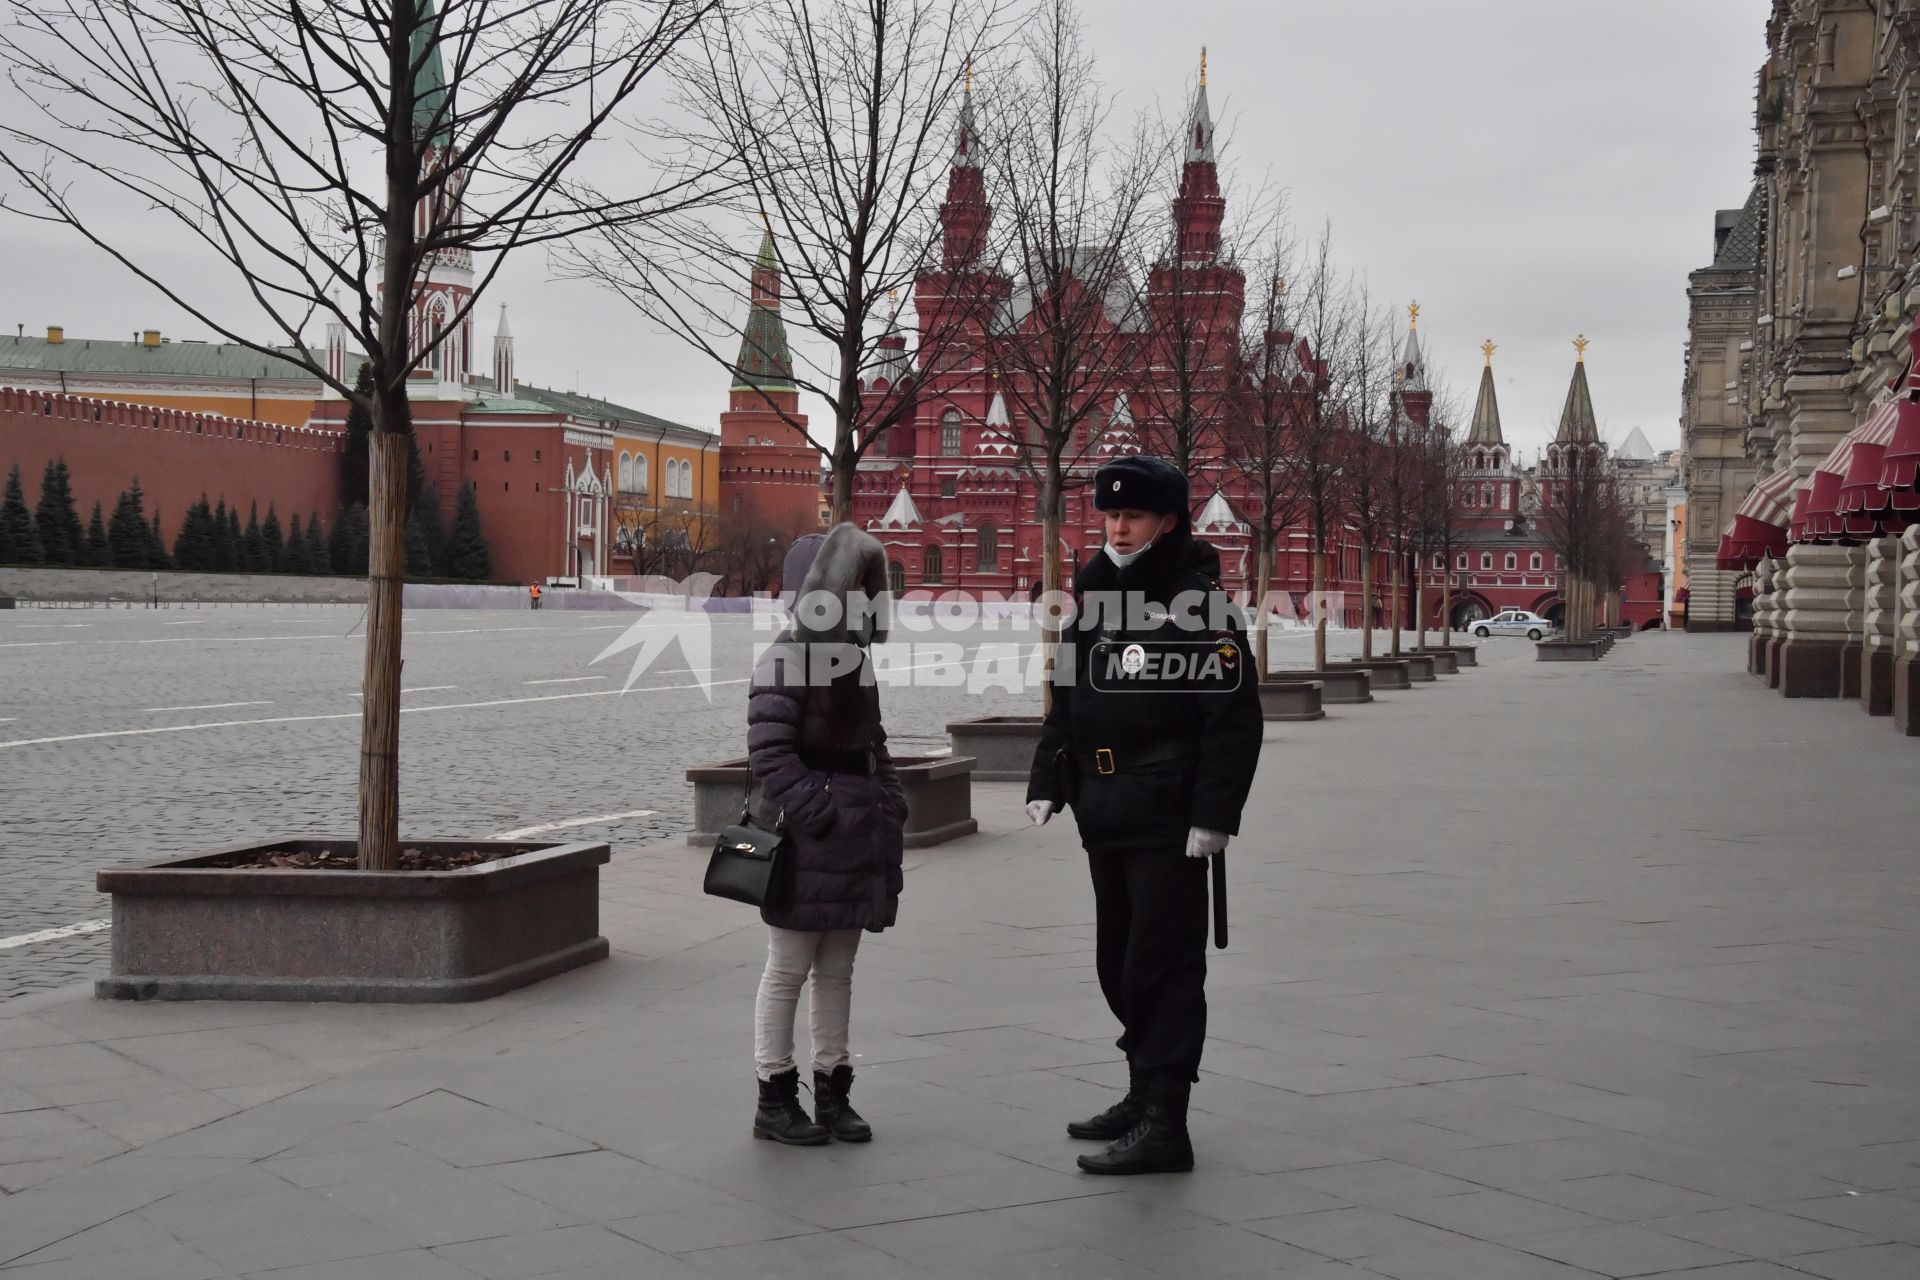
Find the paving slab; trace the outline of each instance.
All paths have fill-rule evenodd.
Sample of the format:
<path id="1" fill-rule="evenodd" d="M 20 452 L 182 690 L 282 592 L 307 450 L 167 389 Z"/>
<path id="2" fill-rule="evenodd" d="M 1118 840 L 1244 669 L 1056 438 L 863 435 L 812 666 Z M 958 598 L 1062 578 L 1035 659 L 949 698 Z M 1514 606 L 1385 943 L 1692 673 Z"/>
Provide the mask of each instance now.
<path id="1" fill-rule="evenodd" d="M 0 1003 L 0 1215 L 0 1275 L 435 1280 L 545 1276 L 1280 1276 L 1292 1280 L 1583 1280 L 1606 1275 L 1683 1274 L 1694 1280 L 1920 1276 L 1920 878 L 1905 814 L 1876 800 L 1910 787 L 1920 748 L 1849 708 L 1769 696 L 1741 672 L 1739 637 L 1645 635 L 1596 666 L 1539 664 L 1490 644 L 1479 669 L 1406 703 L 1371 705 L 1270 737 L 1242 833 L 1229 848 L 1234 944 L 1210 955 L 1211 1040 L 1193 1103 L 1197 1172 L 1117 1186 L 1078 1174 L 1063 1122 L 1110 1104 L 1126 1080 L 1094 976 L 1086 863 L 1067 820 L 1032 829 L 1011 784 L 978 789 L 979 834 L 910 856 L 900 927 L 864 939 L 855 987 L 855 1098 L 879 1130 L 871 1146 L 794 1150 L 750 1139 L 750 1010 L 765 937 L 750 912 L 698 893 L 699 856 L 667 833 L 623 842 L 603 881 L 609 961 L 485 1004 L 446 1011 L 324 1006 L 99 1004 L 71 986 Z M 446 787 L 479 795 L 514 720 L 444 724 Z M 1464 732 L 1502 745 L 1485 779 L 1461 777 L 1458 741 Z M 906 725 L 951 713 L 890 689 Z M 593 793 L 560 802 L 576 812 L 629 808 Z M 1780 785 L 1780 743 L 1793 742 L 1793 786 Z"/>

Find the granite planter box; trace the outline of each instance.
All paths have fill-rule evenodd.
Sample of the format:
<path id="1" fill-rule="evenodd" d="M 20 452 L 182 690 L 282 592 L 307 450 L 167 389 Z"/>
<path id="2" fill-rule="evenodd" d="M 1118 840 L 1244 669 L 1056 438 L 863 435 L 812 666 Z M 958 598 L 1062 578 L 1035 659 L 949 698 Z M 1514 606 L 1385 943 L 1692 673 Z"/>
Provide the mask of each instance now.
<path id="1" fill-rule="evenodd" d="M 1398 659 L 1352 659 L 1335 661 L 1334 666 L 1367 671 L 1371 674 L 1371 688 L 1397 690 L 1410 689 L 1415 678 L 1410 658 L 1403 657 Z M 1433 679 L 1428 663 L 1429 669 L 1426 679 Z"/>
<path id="2" fill-rule="evenodd" d="M 973 779 L 985 782 L 1027 782 L 1040 738 L 1043 717 L 1036 714 L 987 716 L 952 722 L 947 725 L 953 756 L 975 758 Z"/>
<path id="3" fill-rule="evenodd" d="M 1364 669 L 1343 667 L 1329 670 L 1300 669 L 1273 671 L 1268 674 L 1268 681 L 1289 682 L 1310 681 L 1322 684 L 1322 704 L 1345 704 L 1372 702 L 1373 673 Z"/>
<path id="4" fill-rule="evenodd" d="M 375 872 L 301 869 L 232 869 L 215 864 L 252 853 L 314 851 L 353 853 L 355 841 L 285 839 L 229 848 L 211 854 L 98 872 L 97 888 L 112 896 L 111 970 L 95 987 L 99 998 L 386 1002 L 449 1002 L 485 999 L 608 956 L 609 944 L 599 932 L 599 868 L 610 859 L 608 845 L 500 841 L 404 841 L 406 849 L 496 850 L 505 855 L 494 861 L 456 870 Z"/>
<path id="5" fill-rule="evenodd" d="M 971 813 L 971 781 L 976 762 L 971 756 L 896 756 L 893 761 L 901 779 L 909 808 L 904 835 L 905 848 L 919 848 L 940 844 L 978 831 L 978 823 Z M 685 772 L 695 789 L 694 816 L 697 830 L 688 835 L 689 845 L 711 847 L 721 829 L 738 821 L 751 778 L 745 757 L 695 766 Z M 757 783 L 752 789 L 757 800 Z"/>
<path id="6" fill-rule="evenodd" d="M 1416 652 L 1431 654 L 1451 654 L 1459 667 L 1477 666 L 1477 646 L 1467 645 L 1443 646 L 1430 646 Z"/>
<path id="7" fill-rule="evenodd" d="M 1431 661 L 1434 673 L 1438 675 L 1458 674 L 1461 665 L 1456 654 L 1449 650 L 1439 649 L 1430 649 L 1422 653 L 1400 656 L 1407 656 L 1425 658 Z"/>
<path id="8" fill-rule="evenodd" d="M 1316 679 L 1312 681 L 1262 682 L 1258 687 L 1263 719 L 1269 721 L 1309 721 L 1325 718 L 1325 712 L 1322 705 L 1322 683 Z"/>
<path id="9" fill-rule="evenodd" d="M 1541 641 L 1536 643 L 1537 661 L 1599 661 L 1602 651 L 1601 640 L 1578 641 L 1558 640 Z"/>

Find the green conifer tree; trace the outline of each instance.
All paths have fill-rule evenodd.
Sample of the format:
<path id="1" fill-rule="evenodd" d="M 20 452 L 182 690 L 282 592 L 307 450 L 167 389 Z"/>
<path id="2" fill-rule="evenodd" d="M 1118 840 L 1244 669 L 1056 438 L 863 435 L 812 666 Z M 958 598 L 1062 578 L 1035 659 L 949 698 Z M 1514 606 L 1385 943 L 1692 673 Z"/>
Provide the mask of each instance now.
<path id="1" fill-rule="evenodd" d="M 249 519 L 240 541 L 239 565 L 245 572 L 256 573 L 271 570 L 273 564 L 265 558 L 264 538 L 261 527 L 256 499 L 251 502 Z M 237 522 L 237 508 L 235 515 Z"/>
<path id="2" fill-rule="evenodd" d="M 227 510 L 226 539 L 232 550 L 232 566 L 235 571 L 241 571 L 244 547 L 242 526 L 239 522 L 237 503 Z"/>
<path id="3" fill-rule="evenodd" d="M 284 553 L 285 540 L 274 504 L 270 502 L 269 510 L 265 519 L 261 524 L 262 560 L 260 572 L 275 572 L 280 570 L 280 562 Z"/>
<path id="4" fill-rule="evenodd" d="M 6 485 L 4 500 L 0 500 L 0 563 L 34 565 L 44 561 L 34 517 L 26 503 L 20 465 L 16 463 L 11 468 Z"/>
<path id="5" fill-rule="evenodd" d="M 156 509 L 151 518 L 148 541 L 148 566 L 153 569 L 167 569 L 172 566 L 166 547 L 160 510 Z M 136 477 L 134 484 L 138 494 L 138 482 Z"/>
<path id="6" fill-rule="evenodd" d="M 368 510 L 364 504 L 355 504 L 348 512 L 349 527 L 347 540 L 348 560 L 344 566 L 336 563 L 336 571 L 343 571 L 354 576 L 365 577 L 369 570 L 370 552 L 370 522 Z"/>
<path id="7" fill-rule="evenodd" d="M 310 513 L 306 534 L 308 567 L 306 571 L 311 574 L 324 576 L 331 575 L 334 571 L 330 555 L 330 542 L 323 530 L 317 511 Z"/>
<path id="8" fill-rule="evenodd" d="M 431 558 L 431 576 L 449 577 L 446 566 L 447 537 L 437 490 L 431 485 L 423 484 L 416 494 L 410 523 L 417 517 Z"/>
<path id="9" fill-rule="evenodd" d="M 365 504 L 369 499 L 370 441 L 373 428 L 371 412 L 359 401 L 350 401 L 346 424 L 346 446 L 342 464 L 342 505 Z M 355 386 L 356 394 L 370 398 L 375 388 L 371 361 L 361 363 Z"/>
<path id="10" fill-rule="evenodd" d="M 153 533 L 144 512 L 144 496 L 136 476 L 130 488 L 120 495 L 107 530 L 107 537 L 113 563 L 119 567 L 138 569 L 166 567 L 155 563 L 153 553 Z"/>
<path id="11" fill-rule="evenodd" d="M 97 499 L 93 506 L 89 523 L 81 563 L 91 567 L 112 567 L 115 562 L 110 550 L 105 520 L 101 503 Z"/>
<path id="12" fill-rule="evenodd" d="M 212 554 L 211 570 L 215 572 L 233 572 L 238 553 L 237 540 L 230 535 L 228 527 L 228 513 L 223 495 L 217 499 L 211 515 L 210 535 Z"/>
<path id="13" fill-rule="evenodd" d="M 172 559 L 176 568 L 183 571 L 202 572 L 212 571 L 215 563 L 214 517 L 204 493 L 201 498 L 188 509 L 175 542 Z"/>
<path id="14" fill-rule="evenodd" d="M 302 526 L 302 519 L 296 510 L 291 519 L 283 546 L 276 560 L 276 571 L 287 574 L 307 574 L 313 571 L 308 551 L 308 542 Z"/>
<path id="15" fill-rule="evenodd" d="M 70 483 L 70 473 L 63 457 L 46 464 L 39 501 L 35 511 L 35 523 L 45 563 L 52 565 L 71 565 L 79 563 L 85 547 L 85 531 L 77 511 Z"/>
<path id="16" fill-rule="evenodd" d="M 475 493 L 471 485 L 461 487 L 451 530 L 448 537 L 447 567 L 449 576 L 473 580 L 484 580 L 491 576 L 490 552 L 481 525 Z"/>

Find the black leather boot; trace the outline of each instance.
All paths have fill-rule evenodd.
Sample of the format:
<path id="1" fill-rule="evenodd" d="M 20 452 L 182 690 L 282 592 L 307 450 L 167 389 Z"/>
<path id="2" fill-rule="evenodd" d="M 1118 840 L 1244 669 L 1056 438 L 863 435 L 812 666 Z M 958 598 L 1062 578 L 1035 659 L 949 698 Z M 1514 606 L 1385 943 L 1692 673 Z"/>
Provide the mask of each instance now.
<path id="1" fill-rule="evenodd" d="M 861 1143 L 872 1139 L 872 1127 L 852 1108 L 849 1098 L 853 1075 L 850 1065 L 842 1064 L 829 1073 L 814 1072 L 814 1087 L 817 1123 L 839 1141 Z"/>
<path id="2" fill-rule="evenodd" d="M 759 1081 L 759 1099 L 752 1130 L 754 1136 L 790 1145 L 824 1145 L 830 1141 L 829 1131 L 814 1122 L 798 1101 L 799 1075 L 798 1069 L 791 1069 L 768 1080 Z"/>
<path id="3" fill-rule="evenodd" d="M 1080 1169 L 1091 1174 L 1124 1175 L 1192 1171 L 1195 1160 L 1185 1120 L 1190 1086 L 1183 1082 L 1157 1082 L 1146 1091 L 1142 1117 L 1128 1133 L 1097 1155 L 1080 1156 L 1077 1162 Z"/>
<path id="4" fill-rule="evenodd" d="M 1144 1112 L 1144 1097 L 1141 1079 L 1132 1075 L 1128 1093 L 1118 1102 L 1104 1111 L 1086 1120 L 1070 1122 L 1067 1127 L 1068 1136 L 1076 1139 L 1112 1142 L 1124 1137 L 1138 1124 Z"/>

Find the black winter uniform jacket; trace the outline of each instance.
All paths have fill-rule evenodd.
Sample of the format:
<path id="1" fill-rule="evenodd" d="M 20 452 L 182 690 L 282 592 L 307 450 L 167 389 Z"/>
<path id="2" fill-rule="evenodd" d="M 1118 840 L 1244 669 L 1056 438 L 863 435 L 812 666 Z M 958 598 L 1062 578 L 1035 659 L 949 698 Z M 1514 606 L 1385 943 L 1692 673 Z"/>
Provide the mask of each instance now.
<path id="1" fill-rule="evenodd" d="M 1051 704 L 1031 772 L 1027 799 L 1072 805 L 1085 848 L 1093 852 L 1169 848 L 1181 852 L 1190 826 L 1235 835 L 1255 773 L 1264 730 L 1255 673 L 1238 615 L 1229 606 L 1215 609 L 1222 627 L 1190 631 L 1170 618 L 1179 599 L 1224 605 L 1217 550 L 1182 530 L 1164 536 L 1133 563 L 1121 569 L 1103 554 L 1083 565 L 1073 581 L 1077 611 L 1057 650 Z M 1178 692 L 1151 685 L 1132 686 L 1100 678 L 1120 648 L 1135 643 L 1154 654 L 1213 652 L 1237 679 Z M 1136 593 L 1149 602 L 1145 617 L 1127 618 L 1089 608 L 1089 597 L 1112 599 Z M 1162 756 L 1184 746 L 1183 758 L 1132 765 L 1144 749 Z M 1094 753 L 1109 749 L 1113 773 L 1101 773 Z M 1207 619 L 1205 606 L 1181 611 Z"/>

